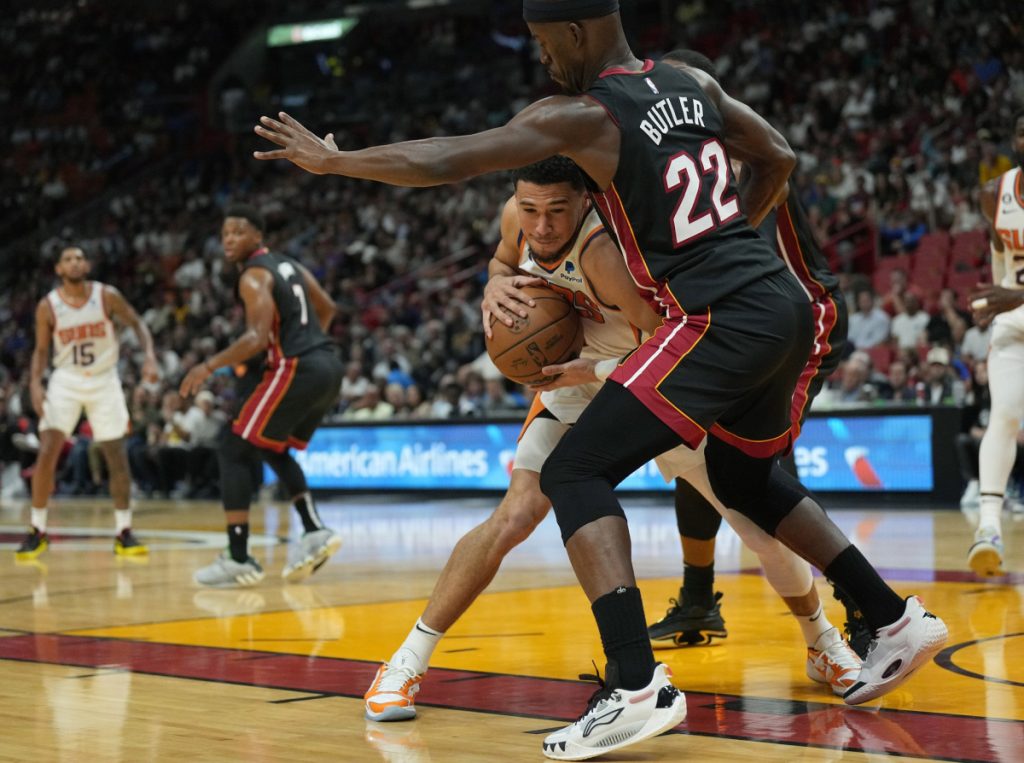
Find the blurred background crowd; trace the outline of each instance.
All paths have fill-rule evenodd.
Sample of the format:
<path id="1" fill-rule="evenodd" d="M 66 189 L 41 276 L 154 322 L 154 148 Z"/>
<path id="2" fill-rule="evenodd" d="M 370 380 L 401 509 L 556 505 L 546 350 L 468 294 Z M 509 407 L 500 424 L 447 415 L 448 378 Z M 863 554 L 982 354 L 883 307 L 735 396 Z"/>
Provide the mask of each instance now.
<path id="1" fill-rule="evenodd" d="M 26 390 L 36 302 L 54 285 L 53 258 L 66 243 L 84 247 L 97 277 L 118 287 L 144 318 L 156 341 L 163 380 L 154 386 L 140 383 L 134 337 L 125 333 L 121 371 L 132 414 L 131 465 L 140 491 L 208 497 L 217 491 L 209 450 L 235 403 L 232 374 L 220 375 L 210 394 L 183 401 L 174 391 L 184 372 L 236 336 L 243 321 L 219 247 L 220 212 L 229 200 L 248 200 L 266 212 L 270 246 L 297 257 L 317 275 L 340 305 L 332 334 L 348 367 L 333 420 L 521 416 L 531 392 L 506 383 L 486 360 L 478 306 L 510 181 L 496 175 L 437 189 L 412 190 L 309 175 L 281 165 L 254 162 L 252 126 L 260 114 L 286 110 L 350 148 L 387 141 L 467 132 L 501 124 L 534 98 L 553 92 L 521 21 L 519 2 L 454 2 L 416 11 L 401 2 L 362 3 L 365 12 L 341 37 L 290 45 L 267 44 L 270 25 L 348 16 L 345 3 L 291 2 L 286 15 L 272 2 L 42 2 L 14 9 L 0 33 L 6 73 L 0 85 L 0 349 L 0 461 L 10 465 L 4 489 L 32 463 L 34 424 Z M 800 157 L 794 178 L 819 240 L 841 276 L 852 318 L 846 358 L 816 405 L 957 405 L 964 410 L 965 477 L 987 414 L 987 326 L 974 325 L 965 298 L 975 283 L 988 279 L 988 243 L 978 205 L 979 186 L 1013 166 L 1008 140 L 1012 114 L 1024 101 L 1023 19 L 1008 3 L 947 0 L 865 0 L 775 3 L 650 0 L 626 4 L 625 19 L 637 51 L 653 58 L 677 46 L 696 48 L 713 58 L 725 87 L 781 129 Z M 85 424 L 68 448 L 63 488 L 81 493 L 101 489 L 104 471 Z"/>

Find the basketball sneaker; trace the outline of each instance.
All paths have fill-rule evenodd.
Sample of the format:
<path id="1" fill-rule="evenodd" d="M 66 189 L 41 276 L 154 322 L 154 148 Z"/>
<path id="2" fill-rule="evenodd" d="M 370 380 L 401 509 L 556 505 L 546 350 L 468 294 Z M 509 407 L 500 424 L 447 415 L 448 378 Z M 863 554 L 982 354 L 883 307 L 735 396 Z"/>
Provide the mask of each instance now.
<path id="1" fill-rule="evenodd" d="M 670 681 L 670 670 L 662 663 L 657 663 L 651 682 L 640 690 L 630 691 L 618 687 L 618 665 L 609 661 L 604 680 L 595 675 L 580 675 L 581 680 L 596 680 L 601 687 L 591 697 L 584 714 L 576 721 L 545 738 L 541 749 L 546 757 L 559 760 L 585 760 L 644 740 L 670 730 L 686 719 L 687 710 L 685 696 Z"/>
<path id="2" fill-rule="evenodd" d="M 37 528 L 32 527 L 29 533 L 20 545 L 16 551 L 16 560 L 21 561 L 30 561 L 35 559 L 48 549 L 48 535 L 44 532 L 40 532 Z"/>
<path id="3" fill-rule="evenodd" d="M 842 696 L 854 685 L 860 673 L 862 661 L 842 637 L 837 628 L 834 627 L 820 635 L 814 646 L 807 649 L 806 675 L 815 682 L 829 685 L 835 695 Z"/>
<path id="4" fill-rule="evenodd" d="M 342 538 L 332 530 L 324 528 L 305 533 L 298 542 L 298 549 L 293 558 L 282 570 L 282 578 L 289 583 L 298 583 L 308 578 L 323 565 L 342 545 Z"/>
<path id="5" fill-rule="evenodd" d="M 710 644 L 714 638 L 725 638 L 727 633 L 721 613 L 720 602 L 723 596 L 722 592 L 716 592 L 710 609 L 690 600 L 689 593 L 680 587 L 679 599 L 670 599 L 671 605 L 663 619 L 649 626 L 648 631 L 649 637 L 656 646 L 690 646 Z"/>
<path id="6" fill-rule="evenodd" d="M 114 546 L 114 553 L 119 556 L 140 556 L 148 554 L 148 547 L 135 537 L 130 528 L 126 528 L 115 537 Z"/>
<path id="7" fill-rule="evenodd" d="M 366 719 L 373 721 L 397 721 L 410 720 L 416 717 L 415 696 L 425 675 L 416 673 L 414 669 L 407 665 L 392 665 L 384 662 L 379 668 L 371 685 L 364 696 Z"/>
<path id="8" fill-rule="evenodd" d="M 919 598 L 911 595 L 906 601 L 904 613 L 897 621 L 877 630 L 874 639 L 869 645 L 858 679 L 842 696 L 847 705 L 858 705 L 884 695 L 904 682 L 921 666 L 932 659 L 948 640 L 948 629 L 941 619 L 925 610 Z"/>
<path id="9" fill-rule="evenodd" d="M 204 586 L 221 588 L 246 587 L 254 585 L 261 581 L 265 575 L 263 569 L 251 556 L 241 563 L 233 560 L 226 550 L 210 564 L 194 572 L 194 582 Z"/>
<path id="10" fill-rule="evenodd" d="M 1003 547 L 1000 532 L 996 527 L 979 527 L 976 532 L 973 545 L 969 548 L 968 562 L 971 569 L 979 576 L 991 577 L 1003 575 L 1005 572 L 1002 567 L 1003 555 Z"/>

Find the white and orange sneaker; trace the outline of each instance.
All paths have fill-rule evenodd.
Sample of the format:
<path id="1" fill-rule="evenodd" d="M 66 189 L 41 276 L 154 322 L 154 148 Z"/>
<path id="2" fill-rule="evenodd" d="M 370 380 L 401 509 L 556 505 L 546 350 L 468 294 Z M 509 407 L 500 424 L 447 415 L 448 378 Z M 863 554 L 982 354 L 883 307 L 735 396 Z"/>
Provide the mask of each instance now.
<path id="1" fill-rule="evenodd" d="M 392 665 L 385 662 L 378 670 L 370 687 L 364 696 L 365 706 L 365 717 L 369 720 L 382 722 L 410 720 L 416 718 L 415 696 L 418 692 L 424 676 L 407 665 Z"/>
<path id="2" fill-rule="evenodd" d="M 861 670 L 862 661 L 842 637 L 837 628 L 834 627 L 820 635 L 814 646 L 807 649 L 806 674 L 813 681 L 824 684 L 828 684 L 836 695 L 841 696 L 856 683 Z"/>

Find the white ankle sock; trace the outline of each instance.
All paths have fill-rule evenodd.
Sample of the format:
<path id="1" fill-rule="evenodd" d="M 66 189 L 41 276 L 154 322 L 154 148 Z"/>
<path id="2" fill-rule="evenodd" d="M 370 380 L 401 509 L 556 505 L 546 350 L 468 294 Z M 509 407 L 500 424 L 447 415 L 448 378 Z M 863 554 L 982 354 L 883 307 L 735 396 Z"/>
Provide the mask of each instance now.
<path id="1" fill-rule="evenodd" d="M 1003 497 L 993 495 L 983 494 L 980 499 L 979 518 L 979 527 L 986 528 L 993 528 L 997 530 L 1001 530 L 1001 515 L 1003 503 Z"/>
<path id="2" fill-rule="evenodd" d="M 814 647 L 820 636 L 833 627 L 826 615 L 821 604 L 814 614 L 808 616 L 794 615 L 802 631 L 805 640 L 808 647 Z"/>
<path id="3" fill-rule="evenodd" d="M 40 531 L 40 533 L 45 533 L 47 529 L 47 517 L 48 509 L 32 507 L 31 510 L 31 525 Z"/>
<path id="4" fill-rule="evenodd" d="M 842 641 L 842 636 L 837 628 L 833 626 L 821 634 L 813 644 L 808 644 L 813 648 L 822 651 L 833 644 Z"/>
<path id="5" fill-rule="evenodd" d="M 131 519 L 132 509 L 115 509 L 115 518 L 116 532 L 118 535 L 126 529 L 131 528 Z"/>
<path id="6" fill-rule="evenodd" d="M 418 674 L 426 673 L 434 649 L 444 634 L 426 626 L 419 618 L 406 639 L 388 662 L 393 666 L 408 665 Z"/>

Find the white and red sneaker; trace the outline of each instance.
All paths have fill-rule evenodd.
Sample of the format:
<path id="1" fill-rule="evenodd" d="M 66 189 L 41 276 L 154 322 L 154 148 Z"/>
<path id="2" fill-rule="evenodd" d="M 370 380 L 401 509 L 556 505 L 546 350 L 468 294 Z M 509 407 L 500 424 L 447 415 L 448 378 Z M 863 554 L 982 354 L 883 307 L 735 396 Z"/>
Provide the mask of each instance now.
<path id="1" fill-rule="evenodd" d="M 813 681 L 824 684 L 828 684 L 836 695 L 842 696 L 857 682 L 863 663 L 836 628 L 834 627 L 820 635 L 814 646 L 807 648 L 806 674 Z"/>
<path id="2" fill-rule="evenodd" d="M 858 705 L 884 695 L 903 683 L 920 667 L 942 649 L 948 638 L 948 629 L 941 619 L 925 610 L 917 596 L 911 596 L 906 601 L 904 613 L 898 620 L 876 631 L 875 637 L 870 644 L 857 681 L 843 696 L 845 703 L 851 705 Z"/>
<path id="3" fill-rule="evenodd" d="M 606 675 L 603 681 L 597 676 L 581 676 L 581 678 L 597 680 L 601 687 L 591 698 L 586 710 L 578 720 L 545 738 L 542 748 L 545 757 L 558 760 L 584 760 L 616 750 L 668 731 L 686 719 L 687 710 L 685 696 L 669 681 L 670 673 L 665 664 L 657 663 L 651 682 L 644 688 L 634 691 L 618 688 L 618 666 L 610 662 L 606 667 Z"/>

